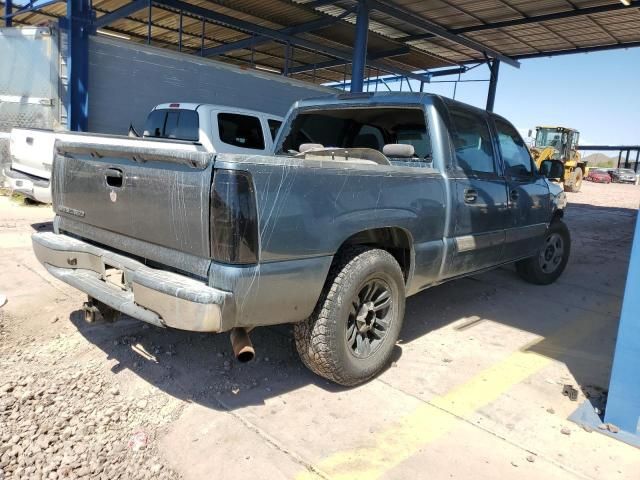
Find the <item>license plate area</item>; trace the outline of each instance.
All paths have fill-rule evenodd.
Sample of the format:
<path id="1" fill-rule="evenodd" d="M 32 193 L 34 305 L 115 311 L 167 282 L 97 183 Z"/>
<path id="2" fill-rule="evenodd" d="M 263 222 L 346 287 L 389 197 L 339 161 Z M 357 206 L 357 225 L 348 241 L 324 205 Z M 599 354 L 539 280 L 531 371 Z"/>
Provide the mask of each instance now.
<path id="1" fill-rule="evenodd" d="M 104 279 L 107 284 L 119 290 L 127 290 L 127 285 L 125 279 L 125 275 L 124 271 L 115 267 L 105 264 L 105 268 Z"/>

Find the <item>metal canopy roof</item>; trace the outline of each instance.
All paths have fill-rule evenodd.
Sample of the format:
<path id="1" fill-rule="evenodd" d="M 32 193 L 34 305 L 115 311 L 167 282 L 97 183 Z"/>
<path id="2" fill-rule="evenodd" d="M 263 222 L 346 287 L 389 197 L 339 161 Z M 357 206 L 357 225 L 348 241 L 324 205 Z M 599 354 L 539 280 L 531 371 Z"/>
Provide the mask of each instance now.
<path id="1" fill-rule="evenodd" d="M 368 0 L 370 14 L 367 65 L 367 76 L 392 73 L 420 79 L 429 78 L 411 73 L 449 67 L 448 72 L 457 72 L 456 67 L 496 58 L 515 65 L 519 59 L 551 55 L 607 49 L 640 46 L 640 0 L 630 1 L 629 7 L 616 0 Z M 137 42 L 147 42 L 149 34 L 153 45 L 205 56 L 242 66 L 266 69 L 316 83 L 348 80 L 355 36 L 357 0 L 244 0 L 222 1 L 187 0 L 152 0 L 151 9 L 148 0 L 94 0 L 95 24 L 101 31 L 123 36 Z M 14 24 L 38 25 L 66 15 L 66 3 L 47 0 L 31 0 L 37 10 L 15 14 L 27 0 L 14 0 Z"/>

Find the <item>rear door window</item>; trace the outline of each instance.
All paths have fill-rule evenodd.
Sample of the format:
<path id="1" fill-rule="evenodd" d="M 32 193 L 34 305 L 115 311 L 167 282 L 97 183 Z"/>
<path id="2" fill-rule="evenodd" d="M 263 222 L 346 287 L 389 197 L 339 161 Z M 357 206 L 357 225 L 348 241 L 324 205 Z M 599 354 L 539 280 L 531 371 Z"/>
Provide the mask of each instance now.
<path id="1" fill-rule="evenodd" d="M 281 121 L 273 119 L 268 119 L 268 124 L 269 128 L 272 138 L 274 141 L 276 136 L 282 123 Z"/>
<path id="2" fill-rule="evenodd" d="M 474 112 L 462 109 L 455 106 L 449 106 L 450 116 L 452 123 L 451 134 L 458 166 L 468 173 L 475 174 L 496 174 L 495 158 L 488 123 L 484 117 Z"/>
<path id="3" fill-rule="evenodd" d="M 251 149 L 262 150 L 266 149 L 261 124 L 258 117 L 248 115 L 229 113 L 218 113 L 218 122 L 219 138 L 223 143 L 237 147 Z"/>
<path id="4" fill-rule="evenodd" d="M 199 120 L 197 111 L 193 110 L 169 109 L 157 109 L 150 113 L 145 123 L 143 134 L 144 137 L 161 138 L 191 141 L 199 141 Z"/>

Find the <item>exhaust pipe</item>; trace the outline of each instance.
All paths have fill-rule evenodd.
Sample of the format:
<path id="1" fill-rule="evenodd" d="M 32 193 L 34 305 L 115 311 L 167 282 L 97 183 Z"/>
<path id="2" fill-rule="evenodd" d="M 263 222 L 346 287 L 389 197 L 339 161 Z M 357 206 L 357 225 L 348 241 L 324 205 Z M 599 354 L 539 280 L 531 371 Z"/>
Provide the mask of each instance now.
<path id="1" fill-rule="evenodd" d="M 249 329 L 236 327 L 231 330 L 230 337 L 233 351 L 235 356 L 239 362 L 244 363 L 251 361 L 255 356 L 255 351 L 249 336 Z"/>

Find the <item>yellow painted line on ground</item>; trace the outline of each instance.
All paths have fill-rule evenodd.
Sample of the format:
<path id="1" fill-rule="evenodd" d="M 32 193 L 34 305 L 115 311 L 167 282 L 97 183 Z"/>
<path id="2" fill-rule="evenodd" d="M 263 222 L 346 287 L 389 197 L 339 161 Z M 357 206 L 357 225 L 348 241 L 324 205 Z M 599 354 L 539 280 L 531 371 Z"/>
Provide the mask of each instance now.
<path id="1" fill-rule="evenodd" d="M 554 360 L 530 350 L 539 347 L 546 351 L 552 343 L 554 352 L 565 351 L 603 326 L 607 318 L 589 314 L 564 327 L 551 336 L 536 341 L 519 351 L 513 353 L 498 363 L 484 370 L 467 382 L 455 388 L 443 396 L 435 397 L 398 421 L 394 426 L 377 434 L 372 442 L 359 448 L 334 453 L 313 467 L 318 473 L 332 479 L 341 480 L 377 479 L 386 472 L 414 455 L 425 445 L 439 438 L 460 424 L 461 419 L 469 416 L 477 410 L 499 398 L 502 394 L 550 364 Z M 306 471 L 299 474 L 298 479 L 317 478 L 314 472 Z"/>

